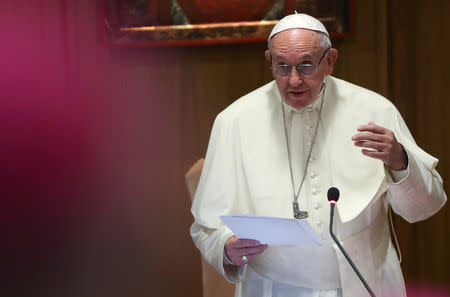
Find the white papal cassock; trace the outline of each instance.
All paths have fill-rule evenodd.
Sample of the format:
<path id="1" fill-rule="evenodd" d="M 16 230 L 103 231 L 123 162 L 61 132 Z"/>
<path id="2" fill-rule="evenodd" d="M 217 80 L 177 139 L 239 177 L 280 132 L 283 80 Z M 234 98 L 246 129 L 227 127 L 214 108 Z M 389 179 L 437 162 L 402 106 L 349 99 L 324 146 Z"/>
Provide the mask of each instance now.
<path id="1" fill-rule="evenodd" d="M 329 209 L 326 193 L 330 186 L 338 187 L 341 193 L 334 224 L 336 234 L 377 296 L 406 296 L 402 274 L 391 240 L 387 215 L 388 205 L 410 223 L 428 218 L 439 210 L 447 199 L 442 187 L 442 180 L 435 168 L 438 160 L 425 152 L 416 145 L 400 114 L 390 101 L 371 91 L 329 76 L 322 96 L 309 108 L 294 110 L 285 104 L 285 112 L 288 138 L 291 146 L 295 190 L 299 188 L 310 146 L 313 145 L 307 173 L 299 198 L 300 209 L 309 212 L 308 220 L 316 232 L 329 243 L 319 247 L 302 246 L 290 247 L 271 246 L 248 264 L 239 268 L 223 263 L 224 243 L 233 234 L 219 219 L 219 215 L 248 214 L 293 218 L 292 206 L 293 196 L 281 105 L 282 100 L 275 82 L 270 82 L 236 101 L 217 116 L 212 131 L 203 170 L 192 208 L 195 222 L 191 228 L 191 235 L 204 258 L 230 281 L 237 283 L 236 297 L 261 296 L 298 296 L 301 291 L 331 290 L 348 297 L 369 295 L 329 235 Z M 393 131 L 397 139 L 406 149 L 409 161 L 407 170 L 400 179 L 379 160 L 364 156 L 350 138 L 358 132 L 357 127 L 370 121 Z M 314 144 L 315 123 L 321 115 Z"/>

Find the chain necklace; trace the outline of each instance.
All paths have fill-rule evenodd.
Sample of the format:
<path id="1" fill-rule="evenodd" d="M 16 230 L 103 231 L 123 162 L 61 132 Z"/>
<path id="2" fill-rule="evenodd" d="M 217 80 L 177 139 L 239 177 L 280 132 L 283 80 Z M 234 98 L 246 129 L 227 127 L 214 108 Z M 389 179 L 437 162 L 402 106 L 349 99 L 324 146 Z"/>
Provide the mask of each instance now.
<path id="1" fill-rule="evenodd" d="M 283 116 L 283 120 L 285 136 L 287 148 L 288 157 L 291 181 L 294 197 L 293 206 L 293 210 L 294 218 L 299 219 L 303 219 L 308 217 L 308 211 L 299 211 L 298 198 L 300 192 L 304 182 L 311 155 L 312 149 L 314 145 L 318 129 L 324 98 L 325 88 L 326 84 L 324 83 L 322 87 L 322 100 L 320 104 L 318 117 L 316 123 L 314 135 L 309 150 L 303 174 L 299 188 L 296 194 L 295 189 L 293 174 L 291 156 L 291 152 L 290 148 L 287 134 L 287 130 L 283 100 L 281 100 L 281 105 Z"/>

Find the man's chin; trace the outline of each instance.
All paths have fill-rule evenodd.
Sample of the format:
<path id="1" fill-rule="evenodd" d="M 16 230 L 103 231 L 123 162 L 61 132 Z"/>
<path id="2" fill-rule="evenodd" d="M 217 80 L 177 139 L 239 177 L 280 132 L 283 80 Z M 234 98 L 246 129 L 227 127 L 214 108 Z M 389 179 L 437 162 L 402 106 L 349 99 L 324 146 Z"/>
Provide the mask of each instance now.
<path id="1" fill-rule="evenodd" d="M 292 107 L 296 109 L 298 109 L 306 107 L 312 104 L 313 102 L 309 96 L 305 96 L 307 95 L 304 93 L 299 94 L 295 94 L 289 93 L 287 97 L 286 103 Z"/>

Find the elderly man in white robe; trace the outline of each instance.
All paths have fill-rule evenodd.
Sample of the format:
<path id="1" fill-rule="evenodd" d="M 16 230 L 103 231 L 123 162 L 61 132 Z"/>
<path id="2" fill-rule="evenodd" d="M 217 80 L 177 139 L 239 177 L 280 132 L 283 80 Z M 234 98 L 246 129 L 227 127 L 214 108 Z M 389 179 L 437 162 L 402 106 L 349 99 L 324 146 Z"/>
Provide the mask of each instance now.
<path id="1" fill-rule="evenodd" d="M 417 146 L 397 109 L 388 100 L 373 92 L 331 76 L 338 53 L 331 45 L 328 32 L 320 21 L 305 14 L 292 14 L 279 21 L 268 38 L 268 49 L 265 53 L 275 80 L 240 98 L 218 115 L 213 127 L 203 170 L 192 208 L 195 221 L 191 228 L 191 236 L 205 259 L 229 281 L 237 284 L 235 297 L 356 296 L 370 296 L 328 233 L 329 209 L 326 194 L 328 188 L 335 186 L 341 190 L 341 196 L 334 221 L 335 233 L 377 296 L 407 296 L 398 258 L 391 240 L 389 221 L 389 207 L 409 222 L 424 220 L 438 211 L 448 200 L 442 186 L 442 180 L 435 168 L 438 161 Z M 326 243 L 320 246 L 268 246 L 251 239 L 238 239 L 220 220 L 219 215 L 246 214 L 307 219 L 317 233 Z"/>

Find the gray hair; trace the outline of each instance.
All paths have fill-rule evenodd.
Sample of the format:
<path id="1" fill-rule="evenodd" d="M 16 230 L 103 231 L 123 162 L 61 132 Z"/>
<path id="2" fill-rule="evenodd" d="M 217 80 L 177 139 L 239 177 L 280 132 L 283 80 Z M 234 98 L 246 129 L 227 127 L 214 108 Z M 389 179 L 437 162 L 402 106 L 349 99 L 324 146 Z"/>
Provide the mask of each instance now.
<path id="1" fill-rule="evenodd" d="M 331 48 L 332 46 L 330 39 L 328 35 L 322 32 L 317 32 L 319 35 L 319 43 L 322 48 L 325 49 Z"/>

